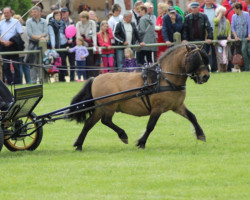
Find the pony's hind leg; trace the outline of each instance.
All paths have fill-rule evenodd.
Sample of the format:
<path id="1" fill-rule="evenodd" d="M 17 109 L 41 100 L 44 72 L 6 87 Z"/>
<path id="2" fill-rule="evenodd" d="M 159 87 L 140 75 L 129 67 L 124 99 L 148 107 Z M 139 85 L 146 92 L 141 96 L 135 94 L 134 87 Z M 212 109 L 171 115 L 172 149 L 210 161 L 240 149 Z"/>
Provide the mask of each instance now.
<path id="1" fill-rule="evenodd" d="M 119 127 L 112 122 L 112 118 L 114 113 L 111 115 L 112 114 L 108 115 L 108 114 L 103 115 L 101 122 L 105 125 L 114 130 L 118 135 L 118 136 L 121 140 L 123 142 L 126 144 L 128 144 L 128 137 L 124 130 Z"/>
<path id="2" fill-rule="evenodd" d="M 149 137 L 150 134 L 153 130 L 161 114 L 160 112 L 155 112 L 157 113 L 151 113 L 147 126 L 146 131 L 143 136 L 139 139 L 136 145 L 136 147 L 137 145 L 139 149 L 140 148 L 144 149 L 145 147 L 146 142 L 148 137 Z"/>
<path id="3" fill-rule="evenodd" d="M 179 114 L 187 119 L 191 122 L 195 129 L 195 132 L 197 139 L 202 141 L 206 142 L 206 137 L 202 129 L 198 123 L 198 122 L 194 114 L 186 108 L 184 104 L 181 106 L 176 110 L 173 111 Z"/>
<path id="4" fill-rule="evenodd" d="M 101 117 L 101 113 L 96 110 L 95 110 L 93 114 L 87 119 L 81 132 L 74 144 L 74 145 L 72 146 L 77 147 L 76 150 L 81 151 L 82 150 L 82 146 L 87 134 L 92 127 L 99 121 Z"/>

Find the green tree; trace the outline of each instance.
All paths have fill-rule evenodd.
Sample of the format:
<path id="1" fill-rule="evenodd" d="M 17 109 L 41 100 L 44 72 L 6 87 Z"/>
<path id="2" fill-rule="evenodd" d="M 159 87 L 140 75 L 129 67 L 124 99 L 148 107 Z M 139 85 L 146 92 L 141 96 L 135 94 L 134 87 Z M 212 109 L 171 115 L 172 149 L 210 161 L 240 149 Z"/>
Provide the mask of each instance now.
<path id="1" fill-rule="evenodd" d="M 11 7 L 15 12 L 17 14 L 21 15 L 21 16 L 27 12 L 33 5 L 31 2 L 31 0 L 1 0 L 0 3 L 0 7 L 1 11 L 4 7 Z"/>

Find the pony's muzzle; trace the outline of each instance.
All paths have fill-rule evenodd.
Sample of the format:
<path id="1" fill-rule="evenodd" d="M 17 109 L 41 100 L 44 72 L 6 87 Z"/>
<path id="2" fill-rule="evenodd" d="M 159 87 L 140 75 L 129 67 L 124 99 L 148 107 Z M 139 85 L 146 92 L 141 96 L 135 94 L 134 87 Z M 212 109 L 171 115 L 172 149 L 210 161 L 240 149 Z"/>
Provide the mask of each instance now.
<path id="1" fill-rule="evenodd" d="M 210 77 L 210 75 L 209 74 L 205 74 L 202 78 L 202 82 L 204 83 L 207 82 Z"/>

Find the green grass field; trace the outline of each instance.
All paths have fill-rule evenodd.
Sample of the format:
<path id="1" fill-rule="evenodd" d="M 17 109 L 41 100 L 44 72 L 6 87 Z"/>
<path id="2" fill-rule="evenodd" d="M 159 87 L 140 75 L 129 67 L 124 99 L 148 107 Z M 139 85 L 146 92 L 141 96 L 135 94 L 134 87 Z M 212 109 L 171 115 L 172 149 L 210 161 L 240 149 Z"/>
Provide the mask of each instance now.
<path id="1" fill-rule="evenodd" d="M 221 74 L 212 74 L 210 80 L 205 85 L 196 85 L 190 79 L 187 83 L 187 92 L 186 105 L 196 116 L 207 137 L 207 143 L 197 141 L 193 134 L 193 129 L 188 121 L 180 116 L 170 112 L 163 114 L 158 122 L 156 127 L 149 137 L 145 151 L 135 148 L 135 141 L 144 133 L 148 117 L 139 118 L 118 113 L 114 118 L 114 122 L 119 126 L 124 129 L 129 137 L 129 145 L 123 144 L 112 130 L 99 123 L 90 131 L 85 141 L 82 152 L 76 152 L 72 146 L 83 126 L 72 122 L 60 121 L 44 126 L 44 137 L 38 149 L 32 152 L 9 152 L 4 146 L 0 156 L 0 200 L 18 200 L 23 199 L 27 200 L 46 199 L 60 200 L 69 199 L 115 199 L 173 199 L 177 200 L 202 199 L 210 200 L 215 199 L 223 200 L 234 199 L 250 199 L 250 73 L 233 73 Z M 68 106 L 71 99 L 82 87 L 83 83 L 56 83 L 44 85 L 44 97 L 35 110 L 38 115 Z"/>

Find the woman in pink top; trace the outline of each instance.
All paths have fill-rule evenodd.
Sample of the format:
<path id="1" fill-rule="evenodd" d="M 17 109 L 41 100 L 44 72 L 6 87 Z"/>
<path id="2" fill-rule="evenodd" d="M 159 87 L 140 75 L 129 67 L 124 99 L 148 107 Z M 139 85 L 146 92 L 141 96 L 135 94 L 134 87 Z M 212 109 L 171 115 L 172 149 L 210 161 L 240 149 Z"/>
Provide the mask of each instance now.
<path id="1" fill-rule="evenodd" d="M 102 49 L 102 57 L 103 65 L 106 69 L 108 67 L 113 68 L 114 64 L 114 49 L 111 49 L 112 45 L 112 40 L 114 40 L 114 39 L 111 28 L 110 29 L 108 23 L 105 19 L 103 22 L 102 20 L 100 27 L 100 31 L 97 35 L 97 39 L 98 39 L 99 46 L 106 47 L 108 48 L 106 49 Z M 104 70 L 104 74 L 105 73 L 109 70 Z M 113 70 L 114 69 L 110 70 L 113 71 Z"/>

